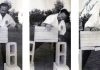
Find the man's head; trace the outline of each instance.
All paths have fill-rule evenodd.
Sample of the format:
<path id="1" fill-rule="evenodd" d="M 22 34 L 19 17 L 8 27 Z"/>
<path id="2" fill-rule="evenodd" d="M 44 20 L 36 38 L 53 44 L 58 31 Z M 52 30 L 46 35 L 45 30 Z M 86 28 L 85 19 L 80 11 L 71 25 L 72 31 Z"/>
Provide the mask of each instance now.
<path id="1" fill-rule="evenodd" d="M 3 14 L 7 13 L 8 11 L 11 7 L 11 5 L 9 3 L 5 2 L 6 3 L 1 3 L 0 6 L 0 13 Z"/>
<path id="2" fill-rule="evenodd" d="M 67 20 L 68 19 L 70 14 L 66 9 L 62 9 L 59 13 L 57 18 L 59 22 L 60 21 L 63 20 Z"/>

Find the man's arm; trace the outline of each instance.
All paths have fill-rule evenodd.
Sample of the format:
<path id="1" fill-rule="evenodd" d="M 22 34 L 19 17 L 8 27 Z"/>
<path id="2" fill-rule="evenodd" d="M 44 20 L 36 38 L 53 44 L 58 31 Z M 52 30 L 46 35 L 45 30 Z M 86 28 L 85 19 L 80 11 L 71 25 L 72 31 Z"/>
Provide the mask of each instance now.
<path id="1" fill-rule="evenodd" d="M 10 27 L 14 28 L 16 25 L 17 24 L 11 16 L 9 14 L 9 22 L 8 27 Z"/>

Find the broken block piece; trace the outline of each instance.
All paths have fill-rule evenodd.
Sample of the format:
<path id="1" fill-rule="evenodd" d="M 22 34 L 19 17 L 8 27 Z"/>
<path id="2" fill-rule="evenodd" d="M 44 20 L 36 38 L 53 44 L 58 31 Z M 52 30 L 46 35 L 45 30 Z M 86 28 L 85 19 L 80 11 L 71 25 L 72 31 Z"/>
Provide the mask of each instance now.
<path id="1" fill-rule="evenodd" d="M 10 42 L 6 44 L 6 64 L 9 66 L 17 66 L 17 44 L 14 42 Z"/>
<path id="2" fill-rule="evenodd" d="M 53 70 L 69 70 L 69 67 L 66 65 L 57 65 L 55 62 L 53 65 Z"/>
<path id="3" fill-rule="evenodd" d="M 8 66 L 5 62 L 4 65 L 4 70 L 21 70 L 20 67 L 16 66 Z"/>
<path id="4" fill-rule="evenodd" d="M 34 64 L 32 65 L 31 63 L 30 70 L 35 70 Z"/>
<path id="5" fill-rule="evenodd" d="M 56 45 L 56 64 L 59 65 L 66 65 L 66 58 L 67 52 L 66 51 L 67 49 L 66 42 L 58 42 Z"/>

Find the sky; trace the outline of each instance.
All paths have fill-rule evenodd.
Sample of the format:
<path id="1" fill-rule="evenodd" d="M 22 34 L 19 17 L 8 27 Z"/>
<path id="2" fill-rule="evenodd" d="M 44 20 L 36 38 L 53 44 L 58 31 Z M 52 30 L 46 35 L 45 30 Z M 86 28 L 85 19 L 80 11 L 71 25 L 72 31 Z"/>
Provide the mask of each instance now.
<path id="1" fill-rule="evenodd" d="M 37 8 L 38 9 L 42 10 L 46 10 L 54 8 L 54 5 L 57 0 L 30 0 L 30 10 Z M 64 4 L 65 8 L 69 11 L 71 11 L 71 5 L 70 7 L 71 3 L 71 0 L 61 0 Z"/>
<path id="2" fill-rule="evenodd" d="M 11 9 L 16 9 L 14 10 L 19 12 L 21 10 L 22 2 L 21 1 L 23 0 L 0 0 L 0 4 L 1 3 L 5 1 L 7 1 L 11 3 L 12 7 Z"/>
<path id="3" fill-rule="evenodd" d="M 57 0 L 29 0 L 30 5 L 29 6 L 29 10 L 35 9 L 36 8 L 41 10 L 45 10 L 52 9 L 53 8 L 55 3 Z M 22 5 L 22 0 L 8 0 L 6 1 L 10 1 L 12 5 L 12 9 L 15 9 L 15 11 L 20 11 L 22 9 L 20 8 Z M 61 0 L 64 4 L 65 8 L 69 11 L 71 10 L 70 4 L 71 6 L 71 0 Z M 1 3 L 7 0 L 0 0 L 0 4 Z"/>

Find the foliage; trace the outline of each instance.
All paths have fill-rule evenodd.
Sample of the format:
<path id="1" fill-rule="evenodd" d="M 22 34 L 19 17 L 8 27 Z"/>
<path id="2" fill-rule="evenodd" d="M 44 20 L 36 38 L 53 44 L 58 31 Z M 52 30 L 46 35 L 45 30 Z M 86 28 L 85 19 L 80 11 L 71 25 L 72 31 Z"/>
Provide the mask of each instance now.
<path id="1" fill-rule="evenodd" d="M 18 12 L 15 12 L 15 10 L 11 10 L 10 12 L 9 10 L 9 13 L 15 21 L 17 23 L 19 23 L 18 18 Z"/>
<path id="2" fill-rule="evenodd" d="M 31 24 L 29 25 L 34 25 L 34 22 L 43 22 L 41 21 L 45 20 L 46 16 L 45 17 L 44 11 L 43 11 L 36 9 L 35 10 L 30 12 L 30 22 Z"/>
<path id="3" fill-rule="evenodd" d="M 40 25 L 46 18 L 46 17 L 52 14 L 58 13 L 63 7 L 64 6 L 62 2 L 61 1 L 57 1 L 54 5 L 55 7 L 53 9 L 45 11 L 40 11 L 42 10 L 37 9 L 30 11 L 30 25 L 35 25 L 35 24 L 37 21 Z"/>

